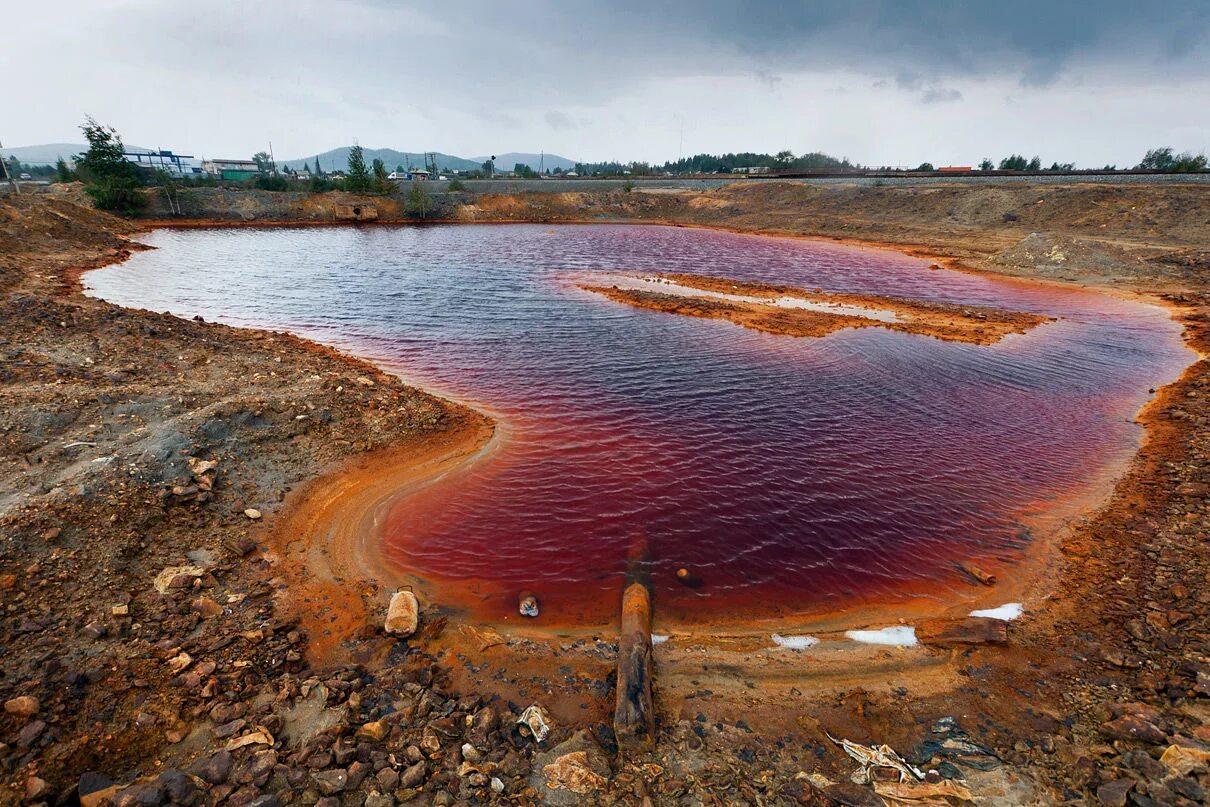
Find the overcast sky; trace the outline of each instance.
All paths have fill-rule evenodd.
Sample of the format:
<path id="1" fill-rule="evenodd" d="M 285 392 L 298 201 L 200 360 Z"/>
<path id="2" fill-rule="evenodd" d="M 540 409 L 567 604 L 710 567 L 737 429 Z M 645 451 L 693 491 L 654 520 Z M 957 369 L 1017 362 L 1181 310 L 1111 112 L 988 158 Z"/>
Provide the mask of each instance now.
<path id="1" fill-rule="evenodd" d="M 420 0 L 416 2 L 288 0 L 172 2 L 168 0 L 26 0 L 6 5 L 0 142 L 12 146 L 80 140 L 78 126 L 86 113 L 117 128 L 127 143 L 211 157 L 246 157 L 272 143 L 278 159 L 301 157 L 356 141 L 367 147 L 441 151 L 462 156 L 541 149 L 575 159 L 665 160 L 700 152 L 818 150 L 872 165 L 967 164 L 1013 152 L 1087 166 L 1134 164 L 1151 145 L 1210 151 L 1210 0 L 999 1 L 857 0 L 830 2 L 751 0 L 619 0 L 591 3 L 574 0 Z"/>

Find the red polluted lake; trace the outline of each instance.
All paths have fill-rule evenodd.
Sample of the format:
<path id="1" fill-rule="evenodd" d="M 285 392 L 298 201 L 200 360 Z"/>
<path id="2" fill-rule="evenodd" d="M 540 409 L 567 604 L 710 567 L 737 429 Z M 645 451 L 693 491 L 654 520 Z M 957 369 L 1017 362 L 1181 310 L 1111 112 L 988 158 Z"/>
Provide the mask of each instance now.
<path id="1" fill-rule="evenodd" d="M 690 229 L 631 225 L 468 225 L 453 227 L 294 228 L 155 231 L 145 240 L 160 248 L 86 276 L 92 293 L 114 302 L 244 325 L 286 330 L 363 355 L 417 385 L 484 407 L 502 422 L 500 445 L 487 457 L 397 503 L 382 529 L 383 554 L 390 564 L 431 582 L 486 617 L 514 615 L 520 589 L 537 592 L 547 619 L 592 622 L 613 614 L 630 543 L 637 532 L 648 538 L 659 612 L 674 620 L 708 620 L 738 613 L 772 615 L 824 610 L 955 585 L 958 560 L 1011 564 L 1053 513 L 1121 468 L 1142 435 L 1133 418 L 1153 389 L 1175 378 L 1191 358 L 1166 310 L 1152 304 L 1074 289 L 929 268 L 927 262 L 890 251 Z M 986 347 L 879 329 L 842 330 L 819 339 L 769 335 L 731 324 L 630 308 L 577 287 L 620 273 L 692 273 L 853 293 L 989 306 L 1057 318 Z M 702 581 L 693 589 L 674 580 L 682 566 Z"/>

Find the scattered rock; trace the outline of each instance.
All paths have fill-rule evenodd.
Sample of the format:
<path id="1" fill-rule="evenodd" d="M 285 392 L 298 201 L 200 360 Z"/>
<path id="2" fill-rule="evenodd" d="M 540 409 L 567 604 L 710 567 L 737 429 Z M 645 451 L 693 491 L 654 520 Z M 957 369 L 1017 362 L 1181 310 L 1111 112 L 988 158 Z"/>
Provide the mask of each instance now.
<path id="1" fill-rule="evenodd" d="M 968 617 L 958 622 L 931 623 L 925 622 L 917 626 L 917 636 L 926 644 L 937 646 L 947 646 L 973 644 L 1004 644 L 1008 642 L 1008 622 L 1003 620 L 983 617 Z"/>
<path id="2" fill-rule="evenodd" d="M 535 595 L 530 592 L 522 592 L 520 596 L 519 605 L 519 611 L 520 615 L 532 618 L 539 617 L 539 610 L 538 601 Z"/>
<path id="3" fill-rule="evenodd" d="M 168 664 L 171 670 L 175 673 L 179 673 L 186 669 L 192 662 L 192 658 L 187 652 L 182 652 L 173 658 L 169 659 Z"/>
<path id="4" fill-rule="evenodd" d="M 262 515 L 260 511 L 254 508 L 246 508 L 243 512 L 246 517 L 251 520 L 257 520 L 261 519 Z"/>
<path id="5" fill-rule="evenodd" d="M 348 783 L 348 771 L 340 769 L 332 769 L 315 772 L 311 775 L 317 789 L 323 796 L 330 796 L 344 791 Z"/>
<path id="6" fill-rule="evenodd" d="M 1167 738 L 1166 733 L 1157 726 L 1137 714 L 1127 714 L 1101 725 L 1101 732 L 1113 738 L 1123 740 L 1134 740 L 1152 744 L 1162 744 Z"/>
<path id="7" fill-rule="evenodd" d="M 399 781 L 402 788 L 413 788 L 417 787 L 424 782 L 427 774 L 426 766 L 424 762 L 420 761 L 406 768 L 400 776 Z"/>
<path id="8" fill-rule="evenodd" d="M 405 638 L 411 636 L 416 630 L 418 626 L 419 611 L 417 597 L 410 591 L 405 590 L 396 592 L 391 598 L 385 622 L 384 629 L 388 634 Z"/>
<path id="9" fill-rule="evenodd" d="M 355 735 L 356 739 L 363 740 L 368 740 L 374 742 L 381 742 L 390 732 L 390 726 L 384 721 L 380 720 L 363 724 L 357 731 Z"/>
<path id="10" fill-rule="evenodd" d="M 609 759 L 589 731 L 582 729 L 567 740 L 534 759 L 534 784 L 544 795 L 548 803 L 559 805 L 580 804 L 585 800 L 581 797 L 606 789 L 611 772 Z"/>
<path id="11" fill-rule="evenodd" d="M 36 776 L 30 776 L 25 780 L 24 789 L 24 795 L 26 800 L 31 802 L 41 800 L 49 791 L 49 786 L 46 781 Z"/>
<path id="12" fill-rule="evenodd" d="M 40 702 L 37 698 L 25 695 L 12 698 L 6 701 L 4 705 L 4 709 L 7 713 L 27 718 L 37 714 L 40 709 Z"/>
<path id="13" fill-rule="evenodd" d="M 156 591 L 161 594 L 165 594 L 172 590 L 177 590 L 191 587 L 195 581 L 206 574 L 206 570 L 198 566 L 186 565 L 188 566 L 172 566 L 164 568 L 156 577 L 153 584 Z"/>
<path id="14" fill-rule="evenodd" d="M 1134 788 L 1134 780 L 1122 778 L 1102 784 L 1097 790 L 1097 797 L 1101 803 L 1110 807 L 1127 807 L 1129 793 Z"/>

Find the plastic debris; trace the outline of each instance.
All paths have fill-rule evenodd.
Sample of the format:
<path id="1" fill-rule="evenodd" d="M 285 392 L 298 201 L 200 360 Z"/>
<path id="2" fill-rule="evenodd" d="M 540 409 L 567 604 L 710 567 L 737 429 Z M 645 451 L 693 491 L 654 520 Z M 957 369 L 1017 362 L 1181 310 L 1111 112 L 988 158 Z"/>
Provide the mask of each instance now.
<path id="1" fill-rule="evenodd" d="M 536 743 L 542 743 L 550 732 L 551 719 L 549 715 L 541 705 L 535 704 L 526 708 L 517 720 L 517 725 L 527 730 Z"/>
<path id="2" fill-rule="evenodd" d="M 868 784 L 872 781 L 871 776 L 873 768 L 890 768 L 898 771 L 900 782 L 917 781 L 925 779 L 925 774 L 910 764 L 888 745 L 874 746 L 867 746 L 844 739 L 837 739 L 828 734 L 828 738 L 834 743 L 841 746 L 849 756 L 859 763 L 860 769 L 851 777 L 856 784 Z"/>
<path id="3" fill-rule="evenodd" d="M 892 646 L 908 647 L 917 645 L 917 638 L 915 634 L 915 628 L 911 626 L 894 626 L 875 630 L 848 630 L 845 635 L 850 639 L 862 643 Z"/>
<path id="4" fill-rule="evenodd" d="M 520 596 L 519 607 L 519 613 L 524 616 L 532 618 L 539 616 L 538 600 L 534 594 L 530 592 L 522 592 Z"/>

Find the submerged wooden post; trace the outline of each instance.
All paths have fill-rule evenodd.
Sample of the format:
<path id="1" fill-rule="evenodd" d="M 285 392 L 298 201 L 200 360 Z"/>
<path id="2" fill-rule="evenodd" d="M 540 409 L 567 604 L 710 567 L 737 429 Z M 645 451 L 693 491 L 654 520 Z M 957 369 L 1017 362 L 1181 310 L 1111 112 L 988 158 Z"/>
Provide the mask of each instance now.
<path id="1" fill-rule="evenodd" d="M 652 748 L 655 740 L 655 717 L 653 704 L 651 672 L 652 662 L 652 643 L 651 639 L 652 609 L 650 583 L 647 571 L 647 545 L 645 533 L 640 533 L 632 542 L 626 583 L 622 596 L 614 729 L 619 748 L 623 752 L 639 752 Z"/>

